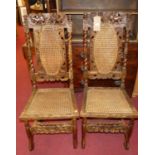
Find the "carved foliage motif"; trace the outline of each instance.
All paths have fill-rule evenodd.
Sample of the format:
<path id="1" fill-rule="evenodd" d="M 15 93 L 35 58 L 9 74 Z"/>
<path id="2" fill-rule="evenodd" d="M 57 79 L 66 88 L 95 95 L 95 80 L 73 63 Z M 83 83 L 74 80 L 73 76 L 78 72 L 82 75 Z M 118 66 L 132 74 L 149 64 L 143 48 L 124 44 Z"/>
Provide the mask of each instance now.
<path id="1" fill-rule="evenodd" d="M 122 27 L 126 25 L 127 23 L 127 18 L 126 13 L 120 12 L 111 12 L 106 11 L 106 12 L 93 13 L 89 14 L 85 14 L 85 16 L 83 22 L 83 30 L 88 30 L 89 28 L 93 28 L 93 17 L 97 15 L 100 16 L 101 16 L 101 21 L 103 22 L 107 22 L 114 25 L 115 27 L 119 26 L 117 27 Z"/>
<path id="2" fill-rule="evenodd" d="M 66 15 L 62 14 L 52 13 L 43 13 L 37 14 L 33 13 L 28 16 L 29 27 L 32 28 L 38 26 L 40 26 L 50 24 L 52 26 L 56 25 L 62 27 L 70 29 L 72 29 L 72 23 L 68 20 Z"/>
<path id="3" fill-rule="evenodd" d="M 97 123 L 90 122 L 86 124 L 86 128 L 87 132 L 88 132 L 92 133 L 90 132 L 96 133 L 94 132 L 109 133 L 126 133 L 129 127 L 130 127 L 128 123 L 126 123 L 123 121 L 120 121 L 116 122 L 105 122 L 107 123 L 99 122 L 95 122 Z"/>
<path id="4" fill-rule="evenodd" d="M 124 133 L 125 131 L 125 130 L 124 126 L 123 126 L 119 124 L 109 124 L 95 125 L 91 124 L 90 126 L 90 124 L 86 126 L 86 130 L 89 132 L 99 132 L 103 133 L 101 132 L 108 133 Z"/>
<path id="5" fill-rule="evenodd" d="M 40 122 L 36 122 L 38 123 L 33 123 L 35 124 L 31 127 L 30 131 L 31 129 L 32 134 L 48 134 L 63 133 L 72 133 L 72 128 L 73 128 L 70 122 L 62 123 L 54 123 Z"/>

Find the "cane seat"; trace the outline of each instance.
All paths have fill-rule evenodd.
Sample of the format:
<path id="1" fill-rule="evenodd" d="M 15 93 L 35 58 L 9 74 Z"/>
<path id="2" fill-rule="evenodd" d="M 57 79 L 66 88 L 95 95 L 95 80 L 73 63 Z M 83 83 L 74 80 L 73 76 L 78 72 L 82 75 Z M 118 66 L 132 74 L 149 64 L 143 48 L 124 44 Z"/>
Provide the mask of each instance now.
<path id="1" fill-rule="evenodd" d="M 64 119 L 74 117 L 78 117 L 78 113 L 77 109 L 74 108 L 74 101 L 71 90 L 68 88 L 51 88 L 47 89 L 39 89 L 33 92 L 31 96 L 27 106 L 23 112 L 22 111 L 21 118 L 23 120 L 28 120 L 30 119 L 35 120 L 54 119 Z"/>
<path id="2" fill-rule="evenodd" d="M 132 106 L 126 95 L 126 94 L 123 90 L 119 88 L 105 87 L 89 87 L 87 91 L 86 100 L 86 104 L 84 110 L 83 108 L 80 114 L 82 117 L 86 117 L 111 118 L 132 118 L 135 116 L 136 118 L 137 114 L 136 109 Z M 122 115 L 123 114 L 125 115 Z"/>

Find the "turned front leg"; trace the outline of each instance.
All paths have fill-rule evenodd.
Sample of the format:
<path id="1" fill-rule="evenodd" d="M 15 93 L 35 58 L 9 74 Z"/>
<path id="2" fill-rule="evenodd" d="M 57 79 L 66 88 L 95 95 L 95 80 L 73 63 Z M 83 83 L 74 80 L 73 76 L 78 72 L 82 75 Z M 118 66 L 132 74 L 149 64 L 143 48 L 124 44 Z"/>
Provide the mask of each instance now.
<path id="1" fill-rule="evenodd" d="M 85 148 L 86 138 L 86 118 L 83 118 L 82 121 L 82 140 L 81 144 L 83 149 Z"/>
<path id="2" fill-rule="evenodd" d="M 77 121 L 75 117 L 72 121 L 73 123 L 73 147 L 76 148 L 77 148 L 78 139 L 77 138 Z"/>
<path id="3" fill-rule="evenodd" d="M 134 124 L 134 120 L 129 120 L 128 126 L 126 132 L 124 133 L 125 139 L 124 146 L 127 151 L 129 148 L 129 142 L 133 129 Z"/>
<path id="4" fill-rule="evenodd" d="M 31 128 L 29 124 L 29 122 L 25 122 L 25 128 L 28 139 L 29 146 L 29 150 L 32 151 L 34 148 L 33 135 L 31 132 L 30 128 Z"/>

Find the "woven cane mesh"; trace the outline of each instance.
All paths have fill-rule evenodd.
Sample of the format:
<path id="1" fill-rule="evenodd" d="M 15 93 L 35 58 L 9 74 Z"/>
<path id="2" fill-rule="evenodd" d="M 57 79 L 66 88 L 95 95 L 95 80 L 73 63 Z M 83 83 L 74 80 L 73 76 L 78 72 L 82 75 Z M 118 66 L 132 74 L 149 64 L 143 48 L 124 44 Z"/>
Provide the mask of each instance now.
<path id="1" fill-rule="evenodd" d="M 117 88 L 89 88 L 88 91 L 87 95 L 86 108 L 86 112 L 95 113 L 112 114 L 133 114 L 133 111 L 126 98 L 123 93 L 121 89 Z"/>
<path id="2" fill-rule="evenodd" d="M 63 46 L 64 48 L 64 42 L 61 38 L 59 34 L 58 28 L 53 30 L 51 26 L 44 26 L 40 34 L 40 40 L 39 49 L 41 62 L 43 67 L 48 75 L 56 75 L 58 74 L 63 63 L 64 57 L 64 51 Z"/>
<path id="3" fill-rule="evenodd" d="M 33 97 L 32 101 L 22 114 L 21 117 L 22 118 L 36 119 L 43 118 L 66 118 L 67 116 L 69 117 L 76 116 L 77 111 L 74 108 L 71 93 L 70 89 L 66 88 L 53 88 L 48 89 L 38 89 Z"/>
<path id="4" fill-rule="evenodd" d="M 113 68 L 116 62 L 118 53 L 118 43 L 117 34 L 113 25 L 108 23 L 105 23 L 101 25 L 101 30 L 95 35 L 93 49 L 94 60 L 97 68 L 98 72 L 102 74 L 106 74 L 110 72 Z"/>

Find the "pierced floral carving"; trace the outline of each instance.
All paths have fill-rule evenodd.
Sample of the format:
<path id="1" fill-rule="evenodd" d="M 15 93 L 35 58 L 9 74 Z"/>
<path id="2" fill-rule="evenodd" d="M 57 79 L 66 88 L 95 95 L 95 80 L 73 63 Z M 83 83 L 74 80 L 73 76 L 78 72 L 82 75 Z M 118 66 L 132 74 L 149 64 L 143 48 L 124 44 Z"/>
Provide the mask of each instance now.
<path id="1" fill-rule="evenodd" d="M 72 29 L 72 27 L 71 20 L 68 20 L 68 16 L 65 15 L 61 13 L 57 14 L 58 13 L 37 13 L 39 14 L 35 13 L 30 13 L 32 14 L 29 14 L 28 18 L 29 28 L 33 28 L 37 26 L 41 26 L 47 24 L 49 24 L 53 26 L 54 25 L 59 24 L 60 27 L 63 27 L 68 29 Z"/>
<path id="2" fill-rule="evenodd" d="M 123 123 L 112 123 L 108 122 L 110 123 L 88 123 L 86 126 L 86 128 L 87 132 L 91 132 L 89 133 L 93 132 L 108 133 L 125 133 L 125 132 L 127 128 Z"/>
<path id="3" fill-rule="evenodd" d="M 101 12 L 97 13 L 85 14 L 84 17 L 83 24 L 83 28 L 84 30 L 88 30 L 89 28 L 93 28 L 93 17 L 97 15 L 101 16 L 101 20 L 103 23 L 106 22 L 110 23 L 117 27 L 118 25 L 119 27 L 122 26 L 122 27 L 126 25 L 127 21 L 127 14 L 123 12 L 116 12 L 108 11 L 106 12 Z"/>
<path id="4" fill-rule="evenodd" d="M 38 122 L 34 124 L 30 129 L 33 135 L 34 134 L 48 134 L 63 133 L 72 133 L 72 128 L 73 128 L 71 124 L 72 123 L 67 122 L 69 123 L 58 123 L 60 124 L 56 123 L 58 124 L 44 122 L 40 123 Z"/>

